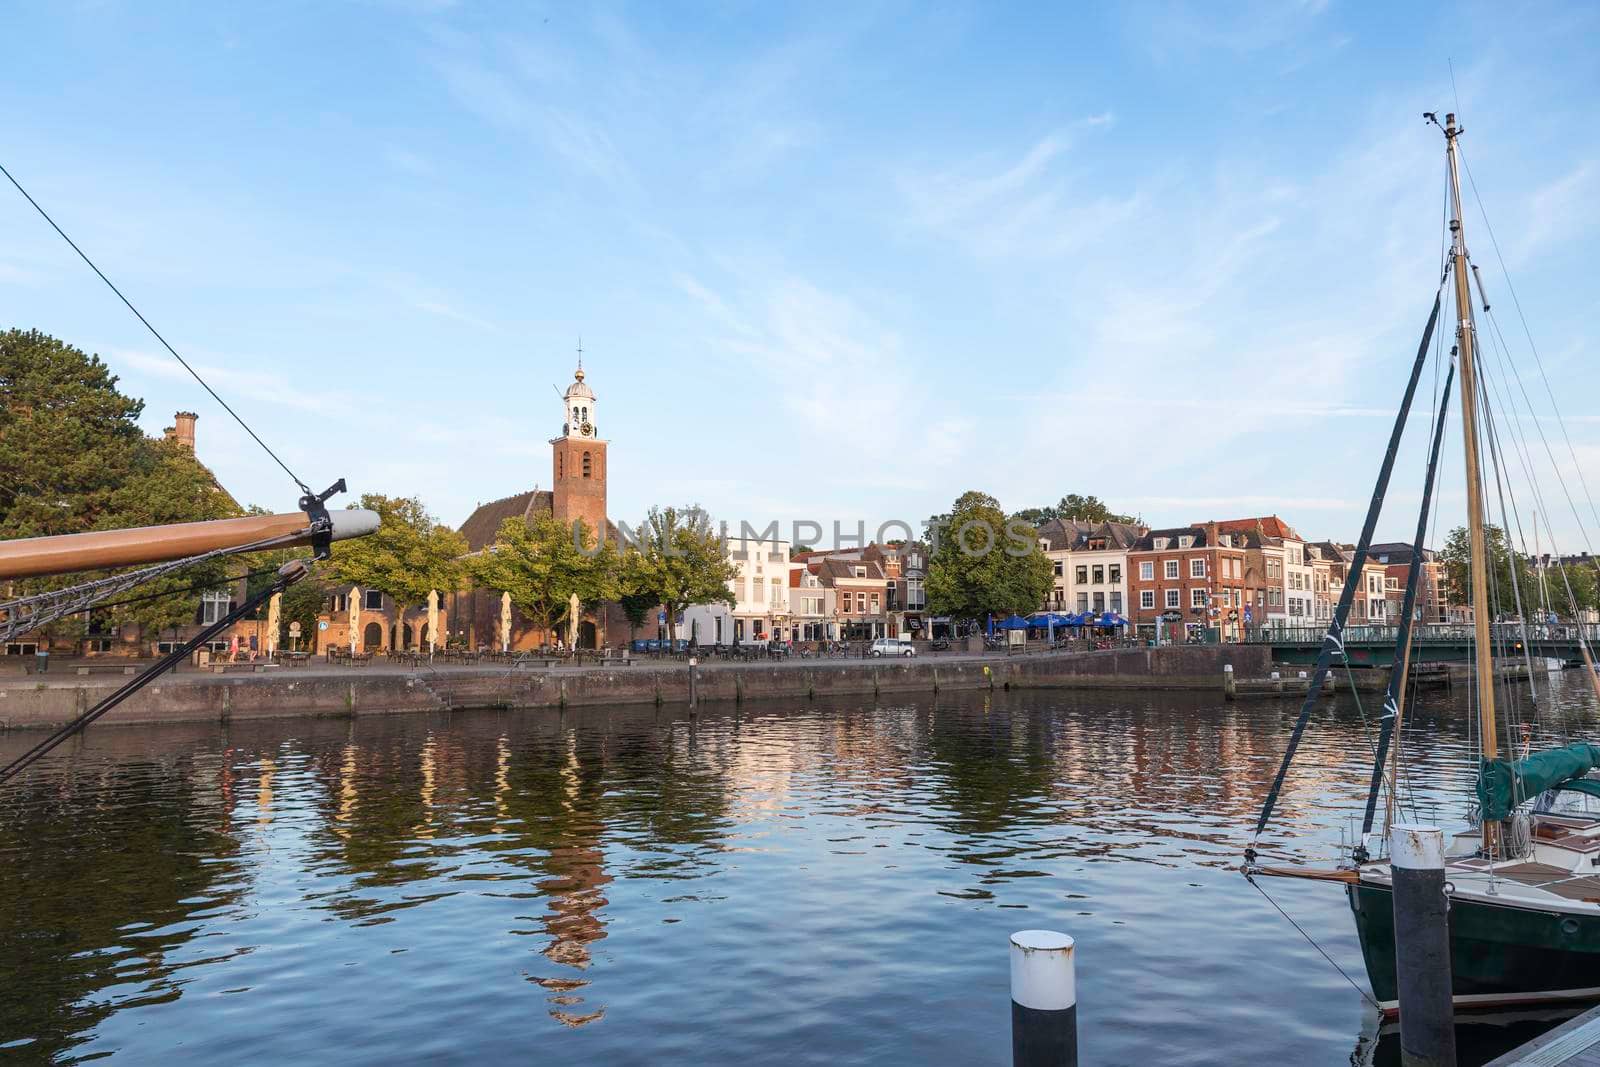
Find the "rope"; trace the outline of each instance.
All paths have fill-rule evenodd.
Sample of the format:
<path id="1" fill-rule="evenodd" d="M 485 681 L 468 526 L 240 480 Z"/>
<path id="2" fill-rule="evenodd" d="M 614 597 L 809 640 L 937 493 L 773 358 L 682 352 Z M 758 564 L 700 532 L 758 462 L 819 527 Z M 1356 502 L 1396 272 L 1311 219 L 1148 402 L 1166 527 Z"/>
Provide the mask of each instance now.
<path id="1" fill-rule="evenodd" d="M 0 171 L 59 235 L 129 309 L 158 341 L 296 484 L 303 494 L 312 494 L 311 490 L 201 376 L 166 340 L 145 317 L 63 230 L 4 166 L 0 163 Z"/>
<path id="2" fill-rule="evenodd" d="M 1355 981 L 1333 958 L 1322 946 L 1260 886 L 1250 874 L 1246 873 L 1246 879 L 1267 901 L 1345 980 L 1370 1006 L 1381 1011 L 1381 1004 Z"/>

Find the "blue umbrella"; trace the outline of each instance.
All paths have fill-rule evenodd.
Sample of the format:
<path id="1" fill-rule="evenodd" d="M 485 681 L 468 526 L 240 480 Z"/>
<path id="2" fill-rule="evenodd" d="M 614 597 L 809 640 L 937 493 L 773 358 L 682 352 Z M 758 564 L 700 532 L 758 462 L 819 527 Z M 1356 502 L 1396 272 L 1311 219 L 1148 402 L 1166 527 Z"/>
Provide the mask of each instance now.
<path id="1" fill-rule="evenodd" d="M 1013 614 L 1004 620 L 999 624 L 1001 628 L 1008 630 L 1025 629 L 1030 625 L 1028 620 L 1019 615 Z"/>
<path id="2" fill-rule="evenodd" d="M 1116 613 L 1107 610 L 1095 624 L 1102 627 L 1111 627 L 1128 625 L 1128 620 Z"/>

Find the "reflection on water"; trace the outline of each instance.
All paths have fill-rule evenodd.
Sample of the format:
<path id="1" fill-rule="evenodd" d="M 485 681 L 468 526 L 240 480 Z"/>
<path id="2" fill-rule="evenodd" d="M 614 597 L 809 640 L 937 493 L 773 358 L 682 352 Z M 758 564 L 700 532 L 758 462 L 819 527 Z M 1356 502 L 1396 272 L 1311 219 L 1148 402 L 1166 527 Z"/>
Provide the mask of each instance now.
<path id="1" fill-rule="evenodd" d="M 261 722 L 244 726 L 99 729 L 0 797 L 0 1046 L 31 1059 L 68 1061 L 121 1051 L 137 1062 L 164 1058 L 273 1063 L 338 1055 L 353 1062 L 528 1060 L 1004 1063 L 1009 1057 L 1006 934 L 1027 925 L 1063 928 L 1079 938 L 1084 1061 L 1098 1063 L 1347 1062 L 1375 1031 L 1358 995 L 1237 876 L 1238 856 L 1296 710 L 1294 705 L 1125 694 L 992 693 L 886 705 L 750 705 L 702 714 L 643 709 Z M 1362 711 L 1343 697 L 1322 710 L 1283 801 L 1269 849 L 1278 856 L 1325 860 L 1359 807 L 1371 742 Z M 1418 704 L 1411 741 L 1420 803 L 1447 821 L 1458 817 L 1472 766 L 1462 713 L 1443 694 Z M 1343 895 L 1333 886 L 1289 883 L 1270 890 L 1354 975 L 1362 973 Z M 1595 718 L 1591 696 L 1566 685 L 1552 717 L 1577 733 Z M 1477 1060 L 1525 1031 L 1478 1027 L 1462 1036 Z M 34 739 L 0 736 L 0 757 Z"/>

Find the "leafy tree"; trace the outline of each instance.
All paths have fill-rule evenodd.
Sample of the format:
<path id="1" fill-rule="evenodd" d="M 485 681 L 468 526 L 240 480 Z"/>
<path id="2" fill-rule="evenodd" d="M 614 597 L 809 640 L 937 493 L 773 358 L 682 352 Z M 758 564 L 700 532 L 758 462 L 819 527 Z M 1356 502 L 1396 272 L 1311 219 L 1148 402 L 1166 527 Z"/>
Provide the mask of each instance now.
<path id="1" fill-rule="evenodd" d="M 172 441 L 157 441 L 142 437 L 131 446 L 124 478 L 107 496 L 107 506 L 97 519 L 97 528 L 106 529 L 213 520 L 240 516 L 244 512 L 228 493 L 218 487 L 210 471 L 197 461 L 189 449 Z M 99 616 L 121 625 L 138 624 L 144 633 L 157 633 L 169 627 L 194 622 L 200 594 L 193 589 L 203 583 L 223 587 L 249 563 L 243 557 L 195 565 L 139 587 L 138 596 L 151 598 L 108 610 Z"/>
<path id="2" fill-rule="evenodd" d="M 0 333 L 0 526 L 10 538 L 74 533 L 129 524 L 117 520 L 113 497 L 130 475 L 136 456 L 147 440 L 136 423 L 144 404 L 117 391 L 117 379 L 98 358 L 39 332 L 13 329 Z"/>
<path id="3" fill-rule="evenodd" d="M 579 519 L 577 537 L 573 528 L 544 511 L 527 520 L 517 517 L 506 519 L 498 529 L 495 542 L 483 551 L 467 558 L 466 569 L 478 587 L 508 592 L 513 603 L 538 622 L 550 634 L 570 619 L 571 597 L 576 594 L 581 604 L 615 599 L 621 589 L 616 548 L 608 542 L 595 546 L 594 533 Z"/>
<path id="4" fill-rule="evenodd" d="M 998 614 L 1024 613 L 1039 609 L 1053 583 L 1052 564 L 1039 548 L 1033 527 L 1018 519 L 1007 520 L 994 497 L 971 490 L 956 500 L 946 529 L 941 532 L 930 560 L 926 588 L 929 612 L 974 620 L 992 612 Z"/>
<path id="5" fill-rule="evenodd" d="M 1017 512 L 1014 517 L 1037 527 L 1048 521 L 1057 517 L 1057 509 L 1053 507 L 1040 507 L 1038 508 L 1027 508 Z"/>
<path id="6" fill-rule="evenodd" d="M 467 543 L 460 534 L 435 520 L 417 498 L 392 498 L 377 494 L 364 494 L 357 506 L 379 513 L 380 529 L 365 537 L 335 543 L 328 565 L 328 577 L 334 584 L 352 584 L 362 589 L 375 589 L 390 596 L 396 605 L 396 626 L 403 632 L 405 608 L 425 601 L 430 591 L 455 589 L 464 575 L 461 559 L 467 551 Z"/>
<path id="7" fill-rule="evenodd" d="M 1136 516 L 1112 512 L 1107 505 L 1094 495 L 1084 495 L 1070 493 L 1063 496 L 1055 506 L 1027 508 L 1017 512 L 1014 517 L 1021 519 L 1036 527 L 1052 519 L 1074 519 L 1084 522 L 1096 523 L 1108 521 L 1132 524 L 1140 523 L 1140 519 Z"/>
<path id="8" fill-rule="evenodd" d="M 618 603 L 629 623 L 629 639 L 631 644 L 638 629 L 644 625 L 649 613 L 659 605 L 654 593 L 640 587 L 636 565 L 637 553 L 629 552 L 622 556 L 622 586 L 625 591 L 618 599 Z"/>
<path id="9" fill-rule="evenodd" d="M 709 517 L 698 505 L 681 509 L 653 507 L 639 531 L 639 543 L 630 551 L 626 568 L 639 592 L 648 594 L 666 611 L 669 641 L 676 641 L 676 615 L 692 604 L 735 603 L 728 583 L 737 576 L 737 568 L 728 560 L 724 542 L 712 527 Z"/>
<path id="10" fill-rule="evenodd" d="M 1531 611 L 1538 602 L 1537 588 L 1527 558 L 1510 551 L 1504 532 L 1496 525 L 1486 525 L 1484 529 L 1485 544 L 1489 562 L 1489 592 L 1497 600 L 1498 614 L 1508 616 L 1516 612 L 1512 583 L 1512 568 L 1514 563 L 1524 605 Z M 1467 527 L 1457 527 L 1451 531 L 1438 557 L 1443 566 L 1445 579 L 1453 602 L 1464 605 L 1471 603 L 1470 561 L 1470 533 Z"/>

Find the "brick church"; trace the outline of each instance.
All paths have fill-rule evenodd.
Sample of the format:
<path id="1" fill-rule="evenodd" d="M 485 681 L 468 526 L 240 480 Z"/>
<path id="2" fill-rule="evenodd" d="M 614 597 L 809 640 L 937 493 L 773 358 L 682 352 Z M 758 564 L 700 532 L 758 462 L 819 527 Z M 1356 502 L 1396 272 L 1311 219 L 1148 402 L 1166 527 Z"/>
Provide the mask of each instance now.
<path id="1" fill-rule="evenodd" d="M 541 512 L 551 513 L 566 526 L 581 518 L 591 532 L 600 532 L 614 544 L 618 534 L 607 517 L 607 441 L 598 436 L 596 395 L 587 383 L 580 359 L 573 380 L 564 392 L 561 434 L 551 439 L 551 490 L 535 489 L 478 506 L 459 529 L 472 553 L 491 546 L 502 522 L 508 518 L 529 518 Z M 496 646 L 499 639 L 500 595 L 487 589 L 449 595 L 457 621 L 454 627 L 473 646 Z M 627 639 L 627 621 L 616 605 L 585 605 L 578 629 L 577 645 L 592 648 Z M 524 618 L 513 608 L 512 649 L 534 648 L 554 638 Z"/>

